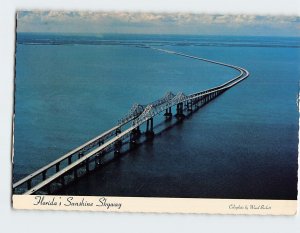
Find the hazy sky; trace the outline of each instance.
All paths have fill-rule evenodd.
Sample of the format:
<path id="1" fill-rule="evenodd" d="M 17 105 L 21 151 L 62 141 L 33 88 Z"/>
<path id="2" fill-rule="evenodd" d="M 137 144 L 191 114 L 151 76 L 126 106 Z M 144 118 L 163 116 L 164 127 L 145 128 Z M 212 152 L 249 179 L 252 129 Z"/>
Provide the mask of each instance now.
<path id="1" fill-rule="evenodd" d="M 79 33 L 134 33 L 143 34 L 147 33 L 156 34 L 173 34 L 228 35 L 266 35 L 289 36 L 300 36 L 300 16 L 274 15 L 255 15 L 239 14 L 235 15 L 225 14 L 203 14 L 181 13 L 157 13 L 135 12 L 114 12 L 60 11 L 22 11 L 17 13 L 17 28 L 18 32 L 56 32 Z"/>

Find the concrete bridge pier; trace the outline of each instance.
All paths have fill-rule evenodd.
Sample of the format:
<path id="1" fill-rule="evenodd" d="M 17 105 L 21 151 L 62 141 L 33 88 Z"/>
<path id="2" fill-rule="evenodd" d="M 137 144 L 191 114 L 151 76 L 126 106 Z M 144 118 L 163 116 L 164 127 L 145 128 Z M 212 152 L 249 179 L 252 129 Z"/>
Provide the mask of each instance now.
<path id="1" fill-rule="evenodd" d="M 140 128 L 138 125 L 135 129 L 136 134 L 138 138 L 142 135 L 141 134 Z"/>
<path id="2" fill-rule="evenodd" d="M 96 167 L 102 164 L 103 162 L 102 157 L 104 156 L 105 152 L 106 151 L 100 151 L 100 152 L 96 154 L 95 159 L 95 167 Z"/>
<path id="3" fill-rule="evenodd" d="M 206 95 L 204 98 L 204 105 L 208 103 L 209 101 L 209 95 Z"/>
<path id="4" fill-rule="evenodd" d="M 78 159 L 79 159 L 83 156 L 83 152 L 79 152 L 78 155 Z"/>
<path id="5" fill-rule="evenodd" d="M 46 178 L 47 172 L 47 170 L 46 170 L 42 172 L 42 179 L 43 181 L 46 180 L 47 176 Z"/>
<path id="6" fill-rule="evenodd" d="M 31 183 L 31 179 L 27 181 L 27 188 L 28 190 L 31 189 L 32 185 Z"/>
<path id="7" fill-rule="evenodd" d="M 84 152 L 79 152 L 78 156 L 78 160 L 79 159 L 84 156 Z M 79 163 L 82 165 L 84 163 Z"/>
<path id="8" fill-rule="evenodd" d="M 114 153 L 115 155 L 119 155 L 121 150 L 122 144 L 122 140 L 117 140 L 114 145 Z"/>
<path id="9" fill-rule="evenodd" d="M 153 118 L 151 118 L 147 120 L 146 133 L 145 132 L 147 139 L 150 139 L 154 137 L 153 124 Z"/>
<path id="10" fill-rule="evenodd" d="M 208 101 L 206 102 L 209 102 L 212 98 L 212 94 L 209 94 L 208 97 Z"/>
<path id="11" fill-rule="evenodd" d="M 211 95 L 211 100 L 215 98 L 216 92 L 213 92 Z"/>
<path id="12" fill-rule="evenodd" d="M 178 103 L 176 109 L 176 115 L 175 116 L 180 119 L 185 117 L 185 115 L 183 113 L 183 103 Z"/>
<path id="13" fill-rule="evenodd" d="M 120 139 L 121 140 L 117 140 L 114 145 L 114 155 L 116 156 L 120 154 L 120 152 L 122 145 L 122 140 Z M 115 132 L 115 134 L 116 136 L 121 133 L 121 128 L 117 128 Z"/>
<path id="14" fill-rule="evenodd" d="M 98 142 L 98 146 L 100 146 L 104 144 L 104 141 L 103 140 L 99 140 Z"/>
<path id="15" fill-rule="evenodd" d="M 130 148 L 134 148 L 135 147 L 137 143 L 137 139 L 136 135 L 132 132 L 130 135 Z"/>
<path id="16" fill-rule="evenodd" d="M 205 98 L 202 96 L 200 99 L 200 105 L 203 106 L 205 101 Z"/>
<path id="17" fill-rule="evenodd" d="M 217 92 L 213 92 L 211 95 L 211 100 L 217 97 Z"/>
<path id="18" fill-rule="evenodd" d="M 189 100 L 191 101 L 187 101 L 187 110 L 191 112 L 193 111 L 193 100 Z"/>
<path id="19" fill-rule="evenodd" d="M 195 102 L 194 100 L 194 105 L 196 109 L 199 109 L 200 105 L 199 107 L 200 98 L 196 98 Z"/>
<path id="20" fill-rule="evenodd" d="M 140 128 L 139 130 L 139 125 L 137 128 L 133 129 L 131 133 L 130 134 L 130 148 L 132 148 L 136 146 L 138 138 L 140 137 L 141 133 Z"/>
<path id="21" fill-rule="evenodd" d="M 115 134 L 116 136 L 121 133 L 121 128 L 117 128 L 115 132 Z"/>
<path id="22" fill-rule="evenodd" d="M 89 158 L 87 158 L 85 162 L 85 166 L 86 172 L 87 174 L 90 170 L 90 165 L 89 167 L 90 161 L 89 163 Z"/>
<path id="23" fill-rule="evenodd" d="M 211 95 L 211 99 L 209 100 L 213 100 L 215 97 L 215 93 L 217 92 L 213 92 Z"/>
<path id="24" fill-rule="evenodd" d="M 167 119 L 172 118 L 172 114 L 171 107 L 170 107 L 166 109 L 165 112 L 164 117 L 165 115 Z"/>
<path id="25" fill-rule="evenodd" d="M 69 166 L 72 162 L 72 156 L 71 154 L 68 158 L 68 164 Z"/>

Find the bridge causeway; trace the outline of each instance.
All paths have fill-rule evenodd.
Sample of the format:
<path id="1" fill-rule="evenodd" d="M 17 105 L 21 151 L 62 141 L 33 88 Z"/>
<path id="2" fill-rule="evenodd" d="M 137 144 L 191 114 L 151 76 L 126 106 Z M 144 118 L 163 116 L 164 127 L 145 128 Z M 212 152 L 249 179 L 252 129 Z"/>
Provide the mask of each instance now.
<path id="1" fill-rule="evenodd" d="M 239 71 L 239 75 L 221 85 L 202 91 L 186 95 L 181 92 L 175 94 L 169 92 L 161 98 L 147 105 L 134 104 L 127 114 L 123 118 L 118 121 L 117 125 L 108 130 L 43 167 L 13 184 L 13 194 L 20 194 L 28 195 L 37 194 L 50 194 L 69 184 L 77 179 L 102 165 L 104 156 L 108 153 L 113 152 L 116 157 L 120 154 L 122 146 L 125 141 L 129 141 L 131 147 L 134 147 L 142 134 L 139 127 L 146 123 L 146 129 L 145 134 L 146 138 L 153 138 L 155 135 L 153 130 L 154 124 L 154 119 L 158 114 L 163 113 L 166 119 L 172 118 L 172 108 L 176 107 L 176 112 L 175 117 L 178 119 L 184 119 L 184 111 L 190 112 L 203 106 L 227 90 L 234 86 L 248 77 L 249 73 L 246 69 L 236 66 L 199 57 L 193 56 L 178 52 L 146 46 L 141 47 L 151 49 L 161 52 L 193 59 L 228 67 Z"/>

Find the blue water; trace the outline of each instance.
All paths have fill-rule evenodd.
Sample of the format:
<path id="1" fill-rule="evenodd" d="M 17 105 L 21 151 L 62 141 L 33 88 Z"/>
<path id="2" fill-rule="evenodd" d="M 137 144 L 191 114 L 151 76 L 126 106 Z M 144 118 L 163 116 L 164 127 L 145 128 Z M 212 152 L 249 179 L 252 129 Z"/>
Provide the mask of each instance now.
<path id="1" fill-rule="evenodd" d="M 155 129 L 157 135 L 153 141 L 144 143 L 138 148 L 87 176 L 63 190 L 60 194 L 92 195 L 183 197 L 249 198 L 254 199 L 297 199 L 297 164 L 298 122 L 297 99 L 300 70 L 300 38 L 207 36 L 117 35 L 106 35 L 99 37 L 91 35 L 29 34 L 18 33 L 17 38 L 16 60 L 15 127 L 15 135 L 14 180 L 16 181 L 113 126 L 129 109 L 135 103 L 145 104 L 160 98 L 168 91 L 177 92 L 182 91 L 187 94 L 208 88 L 224 82 L 237 75 L 237 71 L 227 68 L 136 46 L 143 44 L 147 44 L 244 67 L 251 73 L 250 77 L 193 114 L 184 121 L 167 130 Z"/>

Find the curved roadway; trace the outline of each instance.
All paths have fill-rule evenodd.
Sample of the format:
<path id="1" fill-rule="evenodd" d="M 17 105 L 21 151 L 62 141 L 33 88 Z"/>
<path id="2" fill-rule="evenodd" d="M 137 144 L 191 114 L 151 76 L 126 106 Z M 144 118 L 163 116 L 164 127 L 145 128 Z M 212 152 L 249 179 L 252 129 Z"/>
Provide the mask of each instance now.
<path id="1" fill-rule="evenodd" d="M 232 87 L 248 77 L 249 73 L 246 69 L 236 66 L 199 57 L 193 56 L 178 52 L 146 46 L 143 48 L 148 48 L 167 53 L 185 57 L 193 59 L 199 60 L 224 66 L 234 69 L 240 72 L 240 74 L 232 79 L 223 84 L 206 90 L 191 94 L 182 98 L 175 100 L 167 101 L 158 106 L 145 114 L 141 113 L 142 118 L 137 117 L 138 120 L 130 127 L 126 130 L 115 136 L 95 149 L 89 152 L 48 178 L 38 184 L 34 187 L 28 190 L 23 194 L 33 194 L 37 191 L 44 187 L 65 174 L 79 165 L 91 157 L 104 150 L 113 146 L 115 142 L 123 139 L 128 137 L 132 130 L 146 121 L 151 118 L 170 107 L 183 102 L 207 96 L 213 93 L 217 94 L 226 90 Z M 52 167 L 85 148 L 86 147 L 94 144 L 112 134 L 115 130 L 128 123 L 129 121 L 123 124 L 115 126 L 106 132 L 77 148 L 72 151 L 24 178 L 12 185 L 14 189 L 40 174 L 47 171 L 51 167 Z M 134 120 L 132 118 L 130 121 Z"/>

